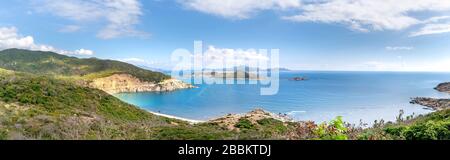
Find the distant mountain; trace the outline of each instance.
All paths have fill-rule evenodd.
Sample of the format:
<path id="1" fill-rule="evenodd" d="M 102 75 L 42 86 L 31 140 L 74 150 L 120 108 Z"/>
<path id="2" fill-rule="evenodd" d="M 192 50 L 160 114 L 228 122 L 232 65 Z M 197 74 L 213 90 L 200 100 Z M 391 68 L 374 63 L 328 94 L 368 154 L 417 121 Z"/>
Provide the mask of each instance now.
<path id="1" fill-rule="evenodd" d="M 146 70 L 127 63 L 110 60 L 102 60 L 95 58 L 82 59 L 63 55 L 51 52 L 33 51 L 18 49 L 8 49 L 6 50 L 0 51 L 0 67 L 9 70 L 22 72 L 43 74 L 50 75 L 75 76 L 90 78 L 96 78 L 105 77 L 113 74 L 122 73 L 129 74 L 143 81 L 158 82 L 171 78 L 163 73 Z"/>
<path id="2" fill-rule="evenodd" d="M 293 71 L 287 68 L 276 68 L 280 71 L 286 72 L 289 71 Z"/>
<path id="3" fill-rule="evenodd" d="M 172 72 L 169 70 L 158 68 L 150 67 L 142 65 L 137 65 L 137 67 L 141 67 L 140 68 L 156 72 L 160 72 L 165 74 L 169 74 Z"/>
<path id="4" fill-rule="evenodd" d="M 206 70 L 224 71 L 228 72 L 241 71 L 258 71 L 256 70 L 263 71 L 267 71 L 275 69 L 278 69 L 280 71 L 293 71 L 287 68 L 273 68 L 265 69 L 253 67 L 245 66 L 237 66 L 232 68 L 215 69 L 207 68 L 209 69 L 203 69 Z M 198 72 L 197 70 L 196 72 Z"/>

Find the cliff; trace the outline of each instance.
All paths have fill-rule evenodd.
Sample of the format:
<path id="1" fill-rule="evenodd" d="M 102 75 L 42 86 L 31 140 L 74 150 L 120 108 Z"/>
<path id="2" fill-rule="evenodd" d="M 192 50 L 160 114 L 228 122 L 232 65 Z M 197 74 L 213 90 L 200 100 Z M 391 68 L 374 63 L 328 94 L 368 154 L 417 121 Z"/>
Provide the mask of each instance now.
<path id="1" fill-rule="evenodd" d="M 168 79 L 158 83 L 142 81 L 135 77 L 129 74 L 115 74 L 110 76 L 96 79 L 92 80 L 89 84 L 90 87 L 99 89 L 111 94 L 130 92 L 164 92 L 173 91 L 177 90 L 182 89 L 194 88 L 194 86 L 175 79 Z"/>

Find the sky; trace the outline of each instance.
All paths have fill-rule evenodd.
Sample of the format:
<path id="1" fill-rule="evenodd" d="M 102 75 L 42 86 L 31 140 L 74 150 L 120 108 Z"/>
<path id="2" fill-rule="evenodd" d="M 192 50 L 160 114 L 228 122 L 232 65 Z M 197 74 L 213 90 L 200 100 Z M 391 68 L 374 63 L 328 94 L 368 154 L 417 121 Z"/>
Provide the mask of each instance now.
<path id="1" fill-rule="evenodd" d="M 169 69 L 174 66 L 170 59 L 173 50 L 184 48 L 193 52 L 195 41 L 202 41 L 204 52 L 216 55 L 237 55 L 249 58 L 261 58 L 260 54 L 253 51 L 261 49 L 280 49 L 280 66 L 296 70 L 334 70 L 357 71 L 450 71 L 450 0 L 275 0 L 124 0 L 10 0 L 0 2 L 0 49 L 15 48 L 48 51 L 83 58 L 94 57 L 117 60 L 153 68 Z"/>

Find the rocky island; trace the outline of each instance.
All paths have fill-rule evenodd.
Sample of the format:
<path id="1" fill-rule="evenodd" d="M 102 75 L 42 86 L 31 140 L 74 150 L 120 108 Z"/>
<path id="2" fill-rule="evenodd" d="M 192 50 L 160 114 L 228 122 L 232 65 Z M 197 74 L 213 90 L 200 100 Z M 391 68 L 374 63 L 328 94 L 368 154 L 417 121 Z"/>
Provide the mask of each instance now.
<path id="1" fill-rule="evenodd" d="M 435 89 L 441 92 L 445 92 L 450 93 L 450 82 L 445 82 L 447 83 L 442 83 L 438 85 Z"/>
<path id="2" fill-rule="evenodd" d="M 450 108 L 450 99 L 438 99 L 432 98 L 416 97 L 411 100 L 411 104 L 417 104 L 428 107 L 434 110 L 444 110 Z M 438 85 L 435 89 L 441 92 L 443 92 L 450 93 L 450 83 L 446 82 L 448 83 L 442 83 Z"/>
<path id="3" fill-rule="evenodd" d="M 291 78 L 288 80 L 293 81 L 304 81 L 309 80 L 305 77 L 293 77 L 295 78 Z"/>

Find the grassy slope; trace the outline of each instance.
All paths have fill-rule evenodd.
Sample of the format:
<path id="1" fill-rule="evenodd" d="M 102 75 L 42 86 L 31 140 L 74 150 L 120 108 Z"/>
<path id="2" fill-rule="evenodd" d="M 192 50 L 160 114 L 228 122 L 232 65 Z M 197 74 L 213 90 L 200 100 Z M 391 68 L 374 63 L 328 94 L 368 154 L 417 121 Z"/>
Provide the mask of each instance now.
<path id="1" fill-rule="evenodd" d="M 205 124 L 191 125 L 185 122 L 157 116 L 131 105 L 127 104 L 112 96 L 102 91 L 95 89 L 87 88 L 70 81 L 25 73 L 21 73 L 0 69 L 0 139 L 255 139 L 274 138 L 274 134 L 278 134 L 274 125 L 261 125 L 257 127 L 246 129 L 240 132 L 231 131 L 214 124 Z M 279 127 L 285 127 L 278 124 Z"/>
<path id="2" fill-rule="evenodd" d="M 102 91 L 83 87 L 76 85 L 71 82 L 23 73 L 14 73 L 2 71 L 0 79 L 0 99 L 2 102 L 0 105 L 0 114 L 2 114 L 0 121 L 0 133 L 8 133 L 8 138 L 19 139 L 126 139 L 145 138 L 149 131 L 147 127 L 154 125 L 164 126 L 177 121 L 152 115 L 135 107 L 122 102 L 116 98 L 107 94 Z"/>
<path id="3" fill-rule="evenodd" d="M 7 49 L 9 50 L 0 51 L 0 68 L 16 71 L 30 73 L 36 73 L 49 75 L 68 76 L 75 76 L 89 78 L 96 78 L 108 76 L 114 73 L 128 73 L 144 81 L 157 82 L 170 78 L 171 77 L 158 72 L 154 72 L 142 69 L 133 65 L 117 61 L 95 59 L 97 58 L 81 59 L 62 55 L 50 52 L 32 51 L 16 49 Z"/>

